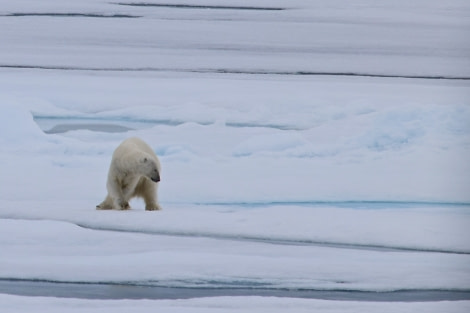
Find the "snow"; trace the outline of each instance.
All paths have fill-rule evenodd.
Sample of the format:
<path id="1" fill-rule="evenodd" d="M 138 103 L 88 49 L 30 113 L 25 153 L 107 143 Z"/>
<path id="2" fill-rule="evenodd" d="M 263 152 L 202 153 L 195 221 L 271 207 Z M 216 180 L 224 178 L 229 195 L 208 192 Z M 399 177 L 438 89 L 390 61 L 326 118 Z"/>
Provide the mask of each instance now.
<path id="1" fill-rule="evenodd" d="M 242 238 L 238 239 L 206 236 L 200 232 L 163 235 L 101 231 L 86 229 L 67 223 L 50 221 L 1 220 L 2 258 L 0 265 L 0 276 L 9 278 L 71 282 L 86 282 L 107 283 L 132 282 L 155 286 L 188 287 L 242 287 L 248 285 L 270 288 L 311 288 L 321 290 L 344 290 L 383 291 L 409 289 L 452 289 L 463 290 L 467 288 L 470 277 L 468 270 L 469 255 L 437 253 L 407 253 L 403 251 L 383 251 L 371 249 L 339 249 L 335 247 L 297 243 L 281 245 L 264 243 Z M 33 265 L 27 256 L 34 256 Z M 30 230 L 24 235 L 24 229 Z M 122 270 L 124 264 L 127 270 Z"/>
<path id="2" fill-rule="evenodd" d="M 107 301 L 63 299 L 49 298 L 28 298 L 4 295 L 0 295 L 0 300 L 3 306 L 3 311 L 7 313 L 14 312 L 54 312 L 58 311 L 66 313 L 70 312 L 85 311 L 93 313 L 98 312 L 130 312 L 146 312 L 157 308 L 171 313 L 176 312 L 245 312 L 255 310 L 259 312 L 277 312 L 294 311 L 299 313 L 316 311 L 327 312 L 397 312 L 401 313 L 422 311 L 429 312 L 444 312 L 462 313 L 468 311 L 468 303 L 464 302 L 404 303 L 395 303 L 335 302 L 319 300 L 271 298 L 253 297 L 231 297 L 208 298 L 185 300 L 161 300 L 157 301 L 145 300 L 134 301 L 130 300 Z"/>
<path id="3" fill-rule="evenodd" d="M 386 200 L 469 203 L 470 167 L 468 160 L 470 110 L 465 103 L 467 91 L 461 84 L 432 83 L 428 86 L 388 82 L 378 84 L 364 80 L 336 83 L 331 77 L 322 82 L 315 78 L 262 80 L 253 86 L 252 79 L 224 78 L 212 88 L 217 78 L 149 78 L 150 84 L 145 92 L 139 80 L 119 75 L 109 84 L 107 75 L 95 78 L 83 73 L 65 73 L 71 84 L 55 92 L 52 84 L 40 83 L 53 73 L 30 73 L 26 82 L 18 82 L 24 71 L 10 73 L 1 80 L 6 95 L 16 88 L 11 81 L 30 91 L 27 99 L 20 95 L 11 95 L 14 101 L 22 103 L 25 111 L 29 110 L 37 120 L 52 117 L 62 124 L 67 117 L 82 118 L 87 122 L 124 124 L 128 122 L 147 122 L 147 128 L 119 134 L 97 134 L 84 131 L 67 133 L 62 136 L 44 136 L 30 117 L 28 127 L 20 131 L 35 132 L 39 138 L 31 148 L 58 154 L 54 159 L 72 163 L 73 155 L 63 156 L 63 150 L 91 158 L 99 154 L 97 170 L 107 168 L 102 164 L 109 161 L 101 155 L 109 155 L 124 137 L 136 135 L 151 143 L 165 164 L 166 184 L 162 184 L 162 200 L 170 202 L 297 201 L 332 200 Z M 84 85 L 107 86 L 108 90 L 87 92 L 79 80 L 91 81 Z M 10 135 L 18 123 L 4 114 L 2 120 Z M 131 98 L 133 94 L 150 99 L 158 99 L 154 105 L 140 105 L 137 100 Z M 190 93 L 180 96 L 177 89 L 166 86 L 180 82 Z M 214 181 L 230 181 L 231 188 L 212 188 Z M 63 91 L 72 98 L 71 102 L 53 105 L 67 100 L 48 100 L 48 96 L 61 99 Z M 185 179 L 189 172 L 201 182 L 195 189 L 191 180 Z M 275 104 L 270 104 L 275 95 L 268 95 L 270 89 L 279 91 Z M 191 102 L 190 98 L 196 98 L 208 95 L 204 103 Z M 176 95 L 170 103 L 165 102 L 171 91 Z M 239 99 L 226 98 L 225 93 L 235 93 Z M 288 105 L 291 101 L 299 103 L 295 111 Z M 117 96 L 117 109 L 108 110 Z M 252 173 L 249 185 L 245 176 L 239 173 Z M 280 100 L 293 94 L 284 106 Z M 198 84 L 204 92 L 192 92 Z M 96 181 L 95 192 L 103 184 Z M 10 197 L 16 190 L 5 190 Z M 137 84 L 135 91 L 125 88 Z M 81 113 L 76 114 L 82 101 Z M 159 85 L 159 80 L 166 80 L 165 84 Z M 241 95 L 245 86 L 247 95 Z M 354 177 L 362 179 L 359 184 Z"/>
<path id="4" fill-rule="evenodd" d="M 0 10 L 0 146 L 0 280 L 46 281 L 72 283 L 125 283 L 186 288 L 247 287 L 283 290 L 335 290 L 383 292 L 403 290 L 469 291 L 470 287 L 470 92 L 469 25 L 467 1 L 396 1 L 392 3 L 321 1 L 259 1 L 231 0 L 225 5 L 286 9 L 277 11 L 129 6 L 97 0 L 78 1 L 21 1 L 3 1 Z M 45 311 L 85 309 L 89 312 L 162 309 L 168 312 L 193 312 L 286 311 L 433 311 L 468 312 L 469 301 L 414 303 L 376 303 L 264 297 L 219 297 L 183 300 L 97 300 L 40 298 L 0 294 L 3 312 Z M 139 136 L 152 146 L 163 164 L 159 194 L 162 212 L 144 212 L 142 200 L 131 201 L 132 210 L 126 212 L 94 210 L 106 195 L 106 175 L 114 147 L 127 137 Z M 192 5 L 220 5 L 219 1 L 187 1 Z M 115 14 L 136 16 L 116 18 Z"/>

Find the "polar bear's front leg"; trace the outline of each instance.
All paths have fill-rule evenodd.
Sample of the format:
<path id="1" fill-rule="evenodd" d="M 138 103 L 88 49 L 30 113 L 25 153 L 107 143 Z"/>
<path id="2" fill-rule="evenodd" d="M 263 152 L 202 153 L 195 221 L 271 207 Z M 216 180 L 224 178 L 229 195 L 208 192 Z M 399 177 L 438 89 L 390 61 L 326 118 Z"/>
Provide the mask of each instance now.
<path id="1" fill-rule="evenodd" d="M 141 180 L 140 184 L 138 184 L 137 189 L 137 195 L 143 197 L 144 200 L 146 205 L 145 209 L 148 211 L 153 211 L 160 210 L 162 209 L 160 205 L 158 204 L 157 193 L 158 183 L 154 183 L 154 182 L 147 178 Z"/>

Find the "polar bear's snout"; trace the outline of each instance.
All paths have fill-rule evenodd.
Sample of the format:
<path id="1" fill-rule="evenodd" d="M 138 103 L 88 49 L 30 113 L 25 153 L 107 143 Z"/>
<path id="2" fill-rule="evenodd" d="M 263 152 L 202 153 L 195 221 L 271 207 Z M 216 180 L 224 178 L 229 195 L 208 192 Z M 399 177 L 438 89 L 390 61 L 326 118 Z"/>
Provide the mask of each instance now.
<path id="1" fill-rule="evenodd" d="M 159 182 L 160 180 L 160 176 L 158 172 L 157 173 L 151 176 L 151 180 L 155 182 Z"/>
<path id="2" fill-rule="evenodd" d="M 150 174 L 150 178 L 153 182 L 157 182 L 156 183 L 160 181 L 160 174 L 158 170 L 159 169 L 154 169 L 151 175 Z"/>

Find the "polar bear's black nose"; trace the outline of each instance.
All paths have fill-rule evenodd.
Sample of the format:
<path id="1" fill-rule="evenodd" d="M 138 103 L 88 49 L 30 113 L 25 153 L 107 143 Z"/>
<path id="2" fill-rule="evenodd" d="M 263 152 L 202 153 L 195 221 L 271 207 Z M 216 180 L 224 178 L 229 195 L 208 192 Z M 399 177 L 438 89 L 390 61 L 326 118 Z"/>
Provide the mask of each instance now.
<path id="1" fill-rule="evenodd" d="M 157 174 L 151 177 L 151 180 L 155 182 L 159 182 L 160 180 L 160 176 L 158 172 Z"/>

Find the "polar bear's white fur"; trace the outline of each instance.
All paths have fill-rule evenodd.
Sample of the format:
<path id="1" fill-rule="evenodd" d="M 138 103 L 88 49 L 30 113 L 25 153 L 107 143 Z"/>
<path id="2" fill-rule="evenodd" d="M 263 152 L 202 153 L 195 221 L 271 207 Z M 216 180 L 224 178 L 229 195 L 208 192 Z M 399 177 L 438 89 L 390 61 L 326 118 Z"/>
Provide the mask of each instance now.
<path id="1" fill-rule="evenodd" d="M 126 210 L 130 209 L 129 202 L 132 197 L 143 197 L 146 206 L 145 209 L 150 211 L 155 210 L 160 210 L 161 208 L 157 200 L 157 191 L 161 168 L 158 158 L 152 149 L 145 142 L 138 138 L 134 137 L 125 140 L 117 147 L 113 154 L 111 163 L 108 174 L 107 187 L 108 194 L 105 200 L 100 204 L 96 206 L 97 209 L 104 210 L 114 209 L 121 210 Z"/>

